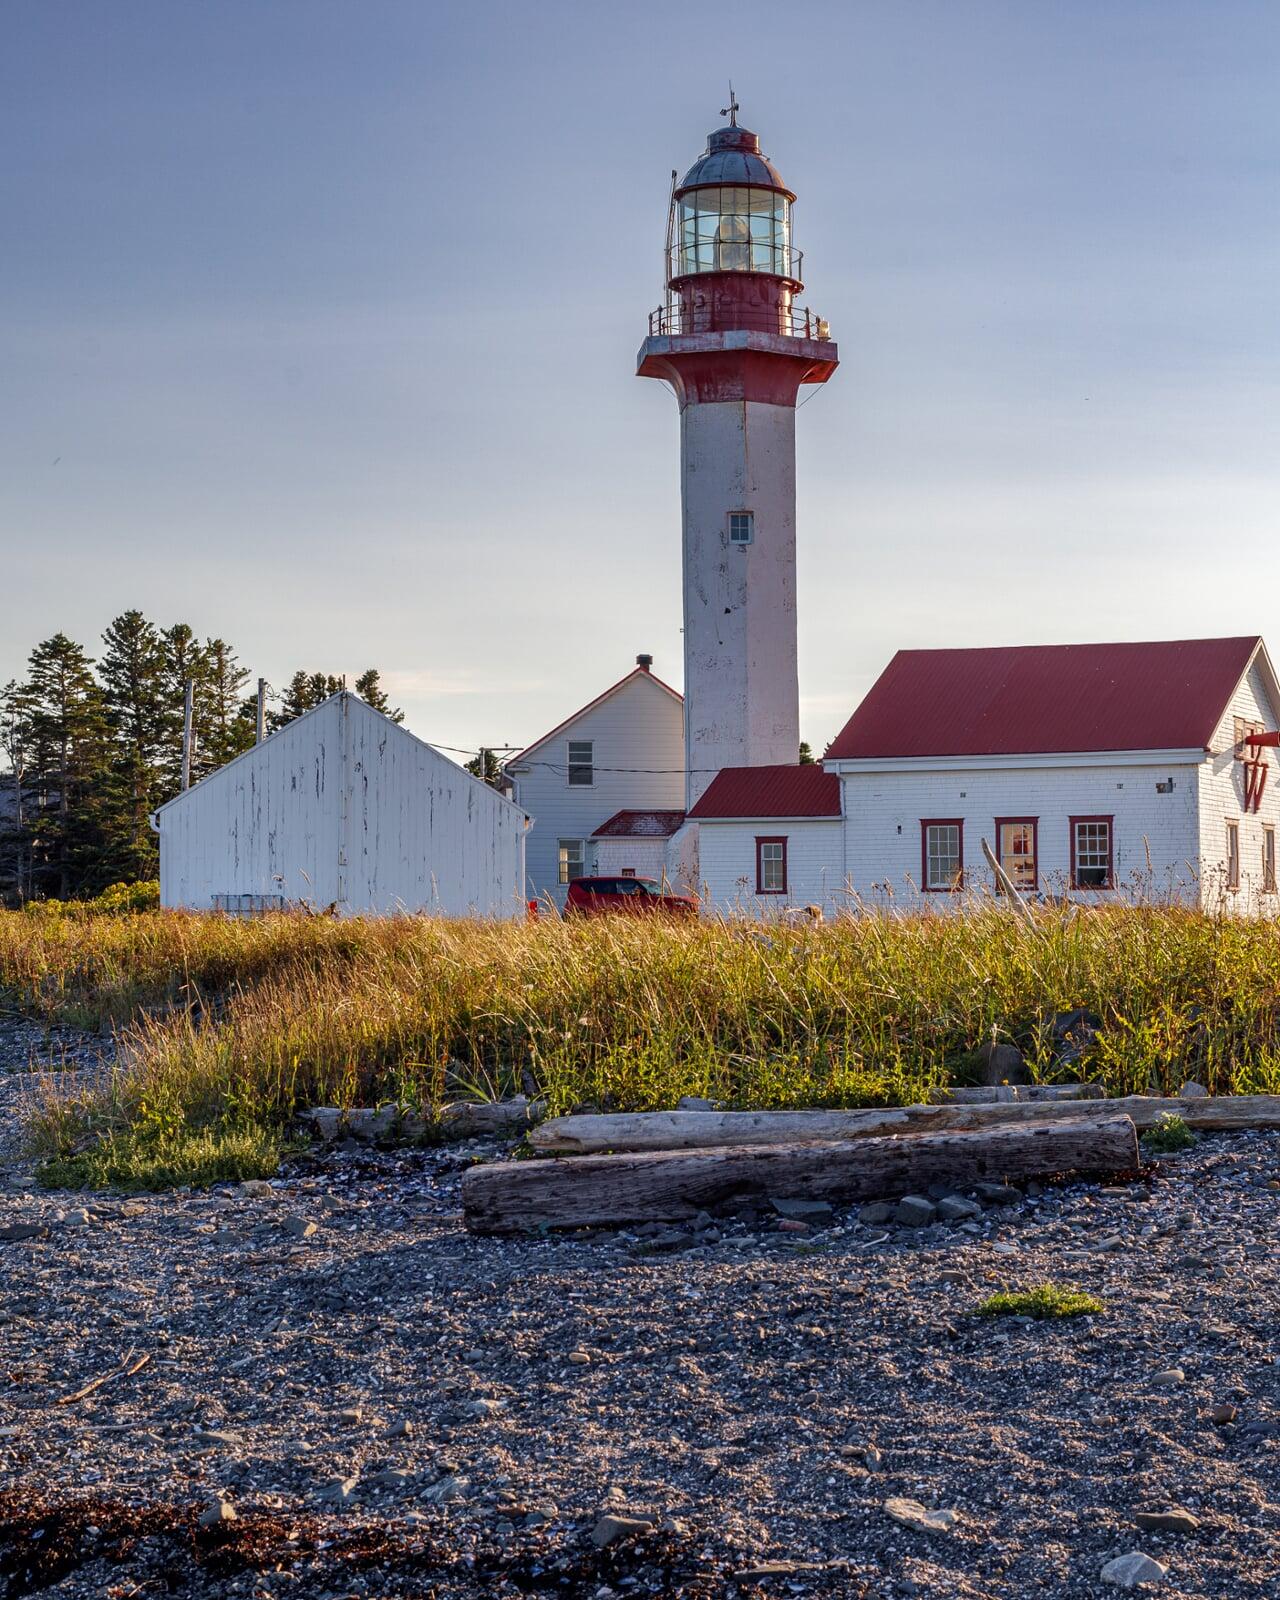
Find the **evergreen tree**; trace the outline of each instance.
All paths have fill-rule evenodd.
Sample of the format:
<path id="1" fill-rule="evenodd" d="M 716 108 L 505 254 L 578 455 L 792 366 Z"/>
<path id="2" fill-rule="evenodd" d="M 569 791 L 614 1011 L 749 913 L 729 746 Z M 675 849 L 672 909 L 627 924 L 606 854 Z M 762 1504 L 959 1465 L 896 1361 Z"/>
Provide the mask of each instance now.
<path id="1" fill-rule="evenodd" d="M 387 696 L 381 687 L 380 675 L 377 669 L 369 668 L 355 679 L 355 692 L 371 706 L 397 724 L 402 723 L 404 718 L 403 711 L 399 708 L 392 709 Z"/>
<path id="2" fill-rule="evenodd" d="M 810 744 L 806 741 L 802 741 L 799 746 L 799 764 L 815 764 L 815 761 Z"/>
<path id="3" fill-rule="evenodd" d="M 25 699 L 21 686 L 13 679 L 0 690 L 0 755 L 8 767 L 9 787 L 9 803 L 0 805 L 0 891 L 10 894 L 20 902 L 30 896 L 29 845 L 27 834 L 27 800 L 26 791 L 28 759 Z"/>
<path id="4" fill-rule="evenodd" d="M 203 672 L 196 685 L 195 715 L 196 731 L 196 758 L 192 775 L 204 776 L 253 745 L 256 731 L 256 699 L 248 701 L 249 713 L 245 716 L 245 703 L 241 698 L 249 673 L 239 662 L 228 644 L 220 638 L 207 639 L 203 648 Z"/>
<path id="5" fill-rule="evenodd" d="M 154 876 L 157 868 L 156 842 L 148 823 L 149 812 L 177 791 L 170 756 L 175 727 L 180 740 L 182 712 L 179 702 L 176 721 L 167 682 L 165 646 L 162 634 L 135 608 L 116 617 L 103 634 L 104 650 L 98 668 L 115 749 L 109 791 L 102 795 L 104 818 L 120 879 L 128 881 Z"/>
<path id="6" fill-rule="evenodd" d="M 22 734 L 26 750 L 28 790 L 35 802 L 25 830 L 31 846 L 33 887 L 61 898 L 98 890 L 111 880 L 111 865 L 103 827 L 105 794 L 110 782 L 111 745 L 105 696 L 93 676 L 91 658 L 65 634 L 59 633 L 35 647 L 29 659 L 29 678 L 20 691 Z"/>

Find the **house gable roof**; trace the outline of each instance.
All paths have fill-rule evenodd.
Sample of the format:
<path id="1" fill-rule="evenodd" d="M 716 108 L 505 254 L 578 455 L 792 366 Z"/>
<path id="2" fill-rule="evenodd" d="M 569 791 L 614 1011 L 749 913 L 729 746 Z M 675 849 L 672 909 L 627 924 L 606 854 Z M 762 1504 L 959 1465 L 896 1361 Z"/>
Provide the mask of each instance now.
<path id="1" fill-rule="evenodd" d="M 676 833 L 685 820 L 685 812 L 681 810 L 620 810 L 595 829 L 592 838 L 624 837 L 639 838 L 668 838 Z"/>
<path id="2" fill-rule="evenodd" d="M 579 719 L 602 704 L 625 687 L 638 679 L 648 680 L 679 703 L 683 704 L 683 696 L 649 669 L 638 665 L 623 677 L 517 754 L 508 758 L 503 765 L 508 769 L 516 767 L 542 746 L 563 732 Z"/>
<path id="3" fill-rule="evenodd" d="M 802 765 L 785 765 L 727 768 L 718 773 L 689 814 L 690 821 L 719 820 L 834 818 L 841 817 L 841 787 L 838 775 L 826 773 L 820 765 L 809 763 Z"/>
<path id="4" fill-rule="evenodd" d="M 455 769 L 466 782 L 483 788 L 504 805 L 524 814 L 523 808 L 443 754 L 433 746 L 370 705 L 350 690 L 342 689 L 287 722 L 264 739 L 208 773 L 189 788 L 170 798 L 151 813 L 153 818 L 169 808 L 178 806 L 199 788 L 221 781 L 226 774 L 241 764 L 254 762 L 270 744 L 312 718 L 319 723 L 335 718 L 346 701 L 349 713 L 370 718 L 383 725 L 383 738 L 399 738 L 424 748 L 440 761 Z"/>
<path id="5" fill-rule="evenodd" d="M 842 761 L 1206 748 L 1234 693 L 1260 651 L 1266 661 L 1261 639 L 1256 636 L 1140 643 L 898 651 L 826 752 L 824 759 Z M 1275 678 L 1266 662 L 1268 684 Z"/>

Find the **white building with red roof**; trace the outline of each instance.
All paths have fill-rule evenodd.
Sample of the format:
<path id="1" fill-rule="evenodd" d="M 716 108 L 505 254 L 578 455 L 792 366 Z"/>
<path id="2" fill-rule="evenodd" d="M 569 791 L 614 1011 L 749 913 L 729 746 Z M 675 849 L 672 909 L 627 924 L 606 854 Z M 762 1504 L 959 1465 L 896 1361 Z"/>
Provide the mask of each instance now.
<path id="1" fill-rule="evenodd" d="M 1012 884 L 1027 897 L 1170 899 L 1249 912 L 1274 907 L 1280 791 L 1269 784 L 1269 751 L 1278 741 L 1280 687 L 1261 638 L 1247 637 L 1190 641 L 898 652 L 826 752 L 821 769 L 761 767 L 722 772 L 689 814 L 701 833 L 701 874 L 709 904 L 760 912 L 811 902 L 832 909 L 887 902 L 958 906 L 970 890 L 1001 892 L 983 847 L 989 847 Z"/>

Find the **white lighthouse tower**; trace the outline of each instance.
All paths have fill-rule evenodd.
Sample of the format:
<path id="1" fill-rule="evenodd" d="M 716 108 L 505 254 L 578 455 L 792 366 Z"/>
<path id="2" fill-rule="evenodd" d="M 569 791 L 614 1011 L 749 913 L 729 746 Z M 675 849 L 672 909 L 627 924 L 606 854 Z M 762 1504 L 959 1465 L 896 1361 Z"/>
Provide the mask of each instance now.
<path id="1" fill-rule="evenodd" d="M 673 192 L 666 262 L 667 293 L 638 356 L 638 374 L 668 380 L 678 399 L 681 416 L 686 779 L 686 806 L 691 808 L 721 768 L 796 763 L 799 743 L 795 515 L 795 409 L 800 385 L 827 381 L 839 359 L 825 322 L 794 303 L 802 287 L 800 253 L 792 245 L 791 209 L 796 198 L 761 152 L 757 135 L 737 125 L 737 106 L 731 97 L 729 125 L 710 134 L 707 149 Z"/>

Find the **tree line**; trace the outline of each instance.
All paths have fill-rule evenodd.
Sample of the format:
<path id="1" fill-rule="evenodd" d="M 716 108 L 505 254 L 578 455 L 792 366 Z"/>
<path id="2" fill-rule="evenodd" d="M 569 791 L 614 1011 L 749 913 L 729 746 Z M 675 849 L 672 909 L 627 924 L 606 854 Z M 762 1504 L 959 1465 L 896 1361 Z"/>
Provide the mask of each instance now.
<path id="1" fill-rule="evenodd" d="M 109 884 L 150 879 L 158 874 L 157 840 L 147 820 L 154 809 L 180 792 L 186 685 L 193 683 L 191 782 L 195 782 L 250 747 L 256 738 L 257 692 L 246 694 L 251 676 L 224 638 L 199 639 L 185 622 L 162 628 L 134 609 L 115 618 L 102 635 L 102 649 L 95 658 L 61 631 L 32 649 L 25 676 L 0 688 L 0 827 L 0 890 L 11 902 L 50 897 L 68 899 L 96 894 Z M 268 732 L 279 728 L 343 687 L 336 675 L 298 670 L 282 691 L 269 696 L 266 720 Z M 376 669 L 370 668 L 354 680 L 354 692 L 398 723 L 404 715 L 389 704 Z"/>

